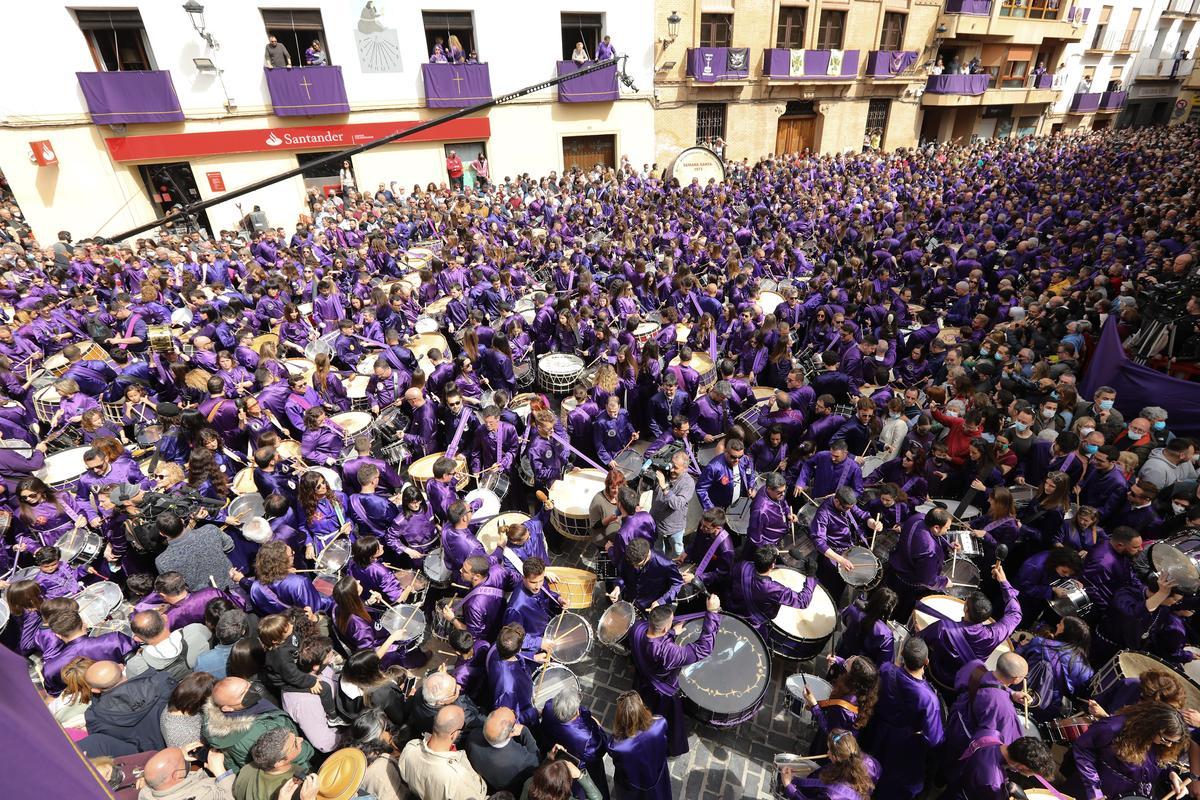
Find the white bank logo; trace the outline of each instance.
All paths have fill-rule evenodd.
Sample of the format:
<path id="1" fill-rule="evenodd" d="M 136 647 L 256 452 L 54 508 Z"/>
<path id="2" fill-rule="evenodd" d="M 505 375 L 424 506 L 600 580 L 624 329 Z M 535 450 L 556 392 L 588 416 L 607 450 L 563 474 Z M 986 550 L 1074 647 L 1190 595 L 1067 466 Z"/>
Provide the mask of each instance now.
<path id="1" fill-rule="evenodd" d="M 296 134 L 285 132 L 280 136 L 271 130 L 265 140 L 265 144 L 271 147 L 277 147 L 282 145 L 297 146 L 319 144 L 338 144 L 345 143 L 345 134 L 338 132 L 328 131 L 316 134 Z"/>

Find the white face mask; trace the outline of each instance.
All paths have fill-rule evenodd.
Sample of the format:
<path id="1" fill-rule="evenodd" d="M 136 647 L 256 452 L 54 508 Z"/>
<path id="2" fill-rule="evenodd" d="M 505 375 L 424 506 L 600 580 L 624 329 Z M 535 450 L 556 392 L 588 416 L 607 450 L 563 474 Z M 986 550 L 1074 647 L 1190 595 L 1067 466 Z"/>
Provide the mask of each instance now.
<path id="1" fill-rule="evenodd" d="M 1043 408 L 1042 411 L 1042 416 L 1047 419 L 1053 418 L 1056 412 L 1054 409 Z"/>
<path id="2" fill-rule="evenodd" d="M 1188 506 L 1178 503 L 1173 502 L 1171 505 L 1172 511 L 1175 515 L 1179 515 L 1183 514 L 1188 510 Z"/>

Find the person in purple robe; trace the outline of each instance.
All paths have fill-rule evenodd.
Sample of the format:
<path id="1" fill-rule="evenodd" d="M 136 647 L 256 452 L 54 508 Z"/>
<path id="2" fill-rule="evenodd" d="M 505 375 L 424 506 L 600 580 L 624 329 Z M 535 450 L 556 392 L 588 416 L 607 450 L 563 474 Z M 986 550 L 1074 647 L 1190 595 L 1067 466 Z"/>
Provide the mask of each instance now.
<path id="1" fill-rule="evenodd" d="M 75 496 L 85 502 L 90 502 L 103 486 L 123 483 L 136 484 L 145 488 L 151 485 L 152 481 L 143 475 L 137 463 L 130 458 L 125 457 L 112 461 L 99 449 L 93 447 L 83 453 L 83 459 L 88 471 L 79 477 Z"/>
<path id="2" fill-rule="evenodd" d="M 533 702 L 534 685 L 521 657 L 521 650 L 526 637 L 526 632 L 519 623 L 510 623 L 502 627 L 495 638 L 496 644 L 488 653 L 486 665 L 489 692 L 492 708 L 506 707 L 512 710 L 523 725 L 532 726 L 538 724 L 538 711 Z M 542 654 L 538 661 L 546 661 L 546 655 Z"/>
<path id="3" fill-rule="evenodd" d="M 643 538 L 636 538 L 626 547 L 623 557 L 617 565 L 617 577 L 613 580 L 614 586 L 608 597 L 615 602 L 623 597 L 636 607 L 644 610 L 672 602 L 684 582 L 676 565 L 651 547 L 651 542 Z"/>
<path id="4" fill-rule="evenodd" d="M 782 605 L 800 609 L 807 608 L 812 600 L 817 582 L 813 576 L 807 576 L 803 590 L 797 592 L 770 577 L 770 573 L 776 566 L 779 552 L 773 547 L 766 546 L 756 549 L 751 560 L 736 564 L 730 580 L 729 594 L 727 607 L 729 612 L 744 619 L 762 635 L 766 638 L 768 634 L 768 624 L 778 613 Z"/>
<path id="5" fill-rule="evenodd" d="M 315 406 L 304 411 L 304 423 L 305 429 L 301 443 L 301 452 L 306 462 L 312 465 L 333 466 L 342 460 L 345 438 L 345 429 L 328 418 L 323 407 Z"/>
<path id="6" fill-rule="evenodd" d="M 878 667 L 885 663 L 895 663 L 900 656 L 896 632 L 893 628 L 897 594 L 887 587 L 878 587 L 864 598 L 860 598 L 846 606 L 840 614 L 843 629 L 835 647 L 835 654 L 845 660 L 855 654 L 866 656 Z"/>
<path id="7" fill-rule="evenodd" d="M 579 689 L 572 687 L 567 687 L 545 703 L 541 711 L 540 729 L 543 740 L 552 749 L 558 746 L 578 762 L 580 769 L 588 773 L 603 800 L 609 800 L 609 786 L 604 767 L 604 757 L 608 750 L 608 735 L 589 708 L 583 704 Z M 576 785 L 573 795 L 580 800 L 585 796 L 582 789 Z"/>
<path id="8" fill-rule="evenodd" d="M 770 471 L 764 475 L 764 487 L 753 499 L 750 505 L 749 526 L 747 530 L 747 538 L 744 547 L 746 553 L 765 545 L 778 547 L 783 540 L 791 535 L 793 526 L 798 519 L 787 504 L 786 493 L 787 482 L 785 477 L 778 472 Z"/>
<path id="9" fill-rule="evenodd" d="M 209 603 L 218 599 L 230 602 L 236 607 L 244 610 L 246 602 L 240 594 L 216 589 L 210 586 L 193 592 L 188 589 L 184 576 L 177 572 L 170 571 L 161 574 L 155 579 L 153 592 L 142 599 L 135 607 L 136 611 L 146 610 L 157 607 L 164 612 L 171 630 L 180 630 L 188 625 L 206 622 L 206 608 Z"/>
<path id="10" fill-rule="evenodd" d="M 535 654 L 544 649 L 552 653 L 555 641 L 543 641 L 551 619 L 561 614 L 565 607 L 561 598 L 545 584 L 547 577 L 546 561 L 534 556 L 523 559 L 521 566 L 522 582 L 509 594 L 503 616 L 503 623 L 507 625 L 514 623 L 520 624 L 525 632 L 522 654 L 526 660 L 532 661 Z"/>
<path id="11" fill-rule="evenodd" d="M 334 491 L 329 485 L 324 475 L 315 471 L 308 471 L 301 476 L 297 494 L 299 510 L 299 530 L 306 536 L 305 557 L 313 562 L 326 547 L 342 535 L 350 535 L 352 527 L 347 511 L 348 505 L 346 497 L 343 493 Z"/>
<path id="12" fill-rule="evenodd" d="M 301 373 L 291 377 L 288 382 L 290 390 L 284 401 L 284 410 L 286 421 L 293 433 L 298 436 L 305 430 L 304 419 L 304 414 L 308 409 L 322 406 L 321 398 L 315 389 L 309 386 L 305 374 Z"/>
<path id="13" fill-rule="evenodd" d="M 982 660 L 970 661 L 959 670 L 954 678 L 953 690 L 957 695 L 947 714 L 945 749 L 947 755 L 964 752 L 972 740 L 983 730 L 995 730 L 1003 743 L 1008 744 L 1020 737 L 1022 732 L 1017 716 L 1017 704 L 1023 703 L 1028 696 L 1026 692 L 1028 665 L 1022 656 L 1012 652 L 1005 652 L 998 659 L 995 667 L 989 670 Z M 944 775 L 952 782 L 960 775 L 963 765 L 961 761 L 949 761 L 944 768 Z"/>
<path id="14" fill-rule="evenodd" d="M 1031 778 L 1054 796 L 1061 796 L 1043 776 L 1056 774 L 1056 766 L 1047 744 L 1037 737 L 1023 737 L 1006 744 L 995 730 L 981 729 L 959 757 L 963 767 L 959 778 L 948 785 L 941 796 L 947 800 L 1008 800 L 1012 797 L 1013 775 Z"/>
<path id="15" fill-rule="evenodd" d="M 385 669 L 394 665 L 415 669 L 424 666 L 430 655 L 420 649 L 421 639 L 414 626 L 402 626 L 385 634 L 383 628 L 371 615 L 362 598 L 364 588 L 352 575 L 346 575 L 335 584 L 332 597 L 334 607 L 331 615 L 333 631 L 349 652 L 353 653 L 362 650 L 374 650 L 380 661 L 380 667 Z"/>
<path id="16" fill-rule="evenodd" d="M 941 702 L 932 686 L 925 679 L 929 650 L 924 641 L 912 636 L 902 645 L 900 665 L 887 662 L 880 665 L 878 698 L 872 723 L 863 734 L 864 749 L 880 761 L 881 771 L 874 797 L 883 800 L 912 800 L 922 793 L 928 773 L 929 756 L 940 748 L 944 740 L 943 714 Z"/>
<path id="17" fill-rule="evenodd" d="M 618 696 L 612 736 L 607 747 L 615 767 L 615 797 L 623 800 L 635 798 L 642 800 L 673 800 L 670 772 L 668 766 L 668 722 L 662 717 L 652 715 L 637 691 L 628 691 Z"/>
<path id="18" fill-rule="evenodd" d="M 726 510 L 740 501 L 749 502 L 757 495 L 756 476 L 751 458 L 745 454 L 745 442 L 739 438 L 731 438 L 725 441 L 724 453 L 713 458 L 704 466 L 696 483 L 696 495 L 704 509 L 716 507 Z"/>
<path id="19" fill-rule="evenodd" d="M 273 540 L 263 544 L 256 555 L 254 565 L 255 577 L 248 585 L 251 606 L 261 616 L 286 612 L 291 608 L 308 608 L 315 612 L 328 612 L 332 607 L 332 598 L 317 591 L 311 579 L 305 575 L 295 574 L 293 549 L 283 541 Z M 235 569 L 231 574 L 234 580 L 243 583 L 246 577 Z"/>
<path id="20" fill-rule="evenodd" d="M 1021 612 L 1016 589 L 1008 582 L 1002 565 L 997 560 L 992 569 L 992 575 L 1005 594 L 1005 608 L 999 620 L 988 622 L 992 617 L 993 608 L 989 599 L 981 592 L 972 592 L 965 600 L 963 620 L 949 619 L 932 607 L 923 605 L 918 601 L 917 608 L 937 618 L 934 622 L 917 634 L 929 644 L 931 652 L 930 675 L 935 684 L 950 689 L 956 685 L 955 677 L 968 662 L 986 659 L 1003 642 L 1009 637 L 1021 620 Z"/>
<path id="21" fill-rule="evenodd" d="M 677 644 L 675 640 L 682 628 L 674 625 L 675 616 L 673 606 L 662 604 L 651 609 L 646 620 L 640 620 L 634 624 L 629 634 L 629 649 L 635 669 L 635 684 L 647 707 L 668 721 L 668 757 L 675 757 L 688 752 L 687 731 L 679 682 L 679 673 L 683 668 L 707 658 L 713 651 L 716 633 L 720 624 L 720 601 L 717 595 L 711 593 L 707 599 L 703 625 L 699 638 L 685 645 Z"/>
<path id="22" fill-rule="evenodd" d="M 780 779 L 783 797 L 787 800 L 868 800 L 876 796 L 875 786 L 881 775 L 881 767 L 875 759 L 862 752 L 852 731 L 840 728 L 830 731 L 829 764 L 804 778 L 795 777 L 793 768 L 786 766 L 780 767 Z"/>
<path id="23" fill-rule="evenodd" d="M 472 472 L 477 474 L 486 469 L 493 468 L 503 474 L 509 475 L 519 448 L 519 438 L 513 424 L 501 421 L 499 408 L 491 404 L 482 410 L 484 425 L 477 430 L 474 442 L 469 454 L 469 458 Z"/>
<path id="24" fill-rule="evenodd" d="M 425 482 L 425 492 L 428 499 L 430 510 L 436 520 L 447 522 L 450 518 L 449 510 L 454 503 L 460 500 L 457 487 L 457 483 L 460 477 L 459 466 L 455 459 L 443 456 L 435 460 L 433 467 L 433 476 Z M 479 510 L 475 506 L 472 511 Z"/>
<path id="25" fill-rule="evenodd" d="M 1089 550 L 1083 565 L 1082 581 L 1093 608 L 1093 613 L 1100 617 L 1106 612 L 1116 592 L 1134 580 L 1133 561 L 1142 550 L 1143 539 L 1140 533 L 1133 528 L 1123 527 L 1112 530 L 1108 537 Z"/>
<path id="26" fill-rule="evenodd" d="M 351 547 L 351 560 L 347 567 L 347 574 L 356 579 L 364 595 L 368 598 L 375 594 L 391 605 L 406 603 L 411 595 L 425 586 L 423 578 L 416 575 L 410 575 L 406 585 L 402 585 L 395 572 L 381 561 L 386 552 L 380 538 L 372 534 L 359 533 Z M 369 605 L 375 604 L 368 600 Z"/>
<path id="27" fill-rule="evenodd" d="M 863 486 L 862 470 L 855 459 L 850 457 L 846 440 L 838 439 L 831 442 L 828 451 L 819 452 L 804 462 L 796 479 L 794 494 L 798 497 L 806 494 L 811 499 L 818 501 L 833 494 L 843 486 L 848 486 L 861 493 Z"/>
<path id="28" fill-rule="evenodd" d="M 1123 713 L 1095 721 L 1072 746 L 1074 769 L 1063 769 L 1067 776 L 1066 792 L 1082 800 L 1099 800 L 1130 795 L 1161 798 L 1164 785 L 1169 791 L 1181 787 L 1178 775 L 1169 772 L 1166 764 L 1177 761 L 1189 744 L 1188 728 L 1181 713 L 1165 703 L 1152 701 L 1125 708 Z"/>
<path id="29" fill-rule="evenodd" d="M 884 582 L 898 594 L 897 615 L 906 620 L 918 598 L 932 591 L 939 591 L 947 585 L 947 579 L 941 575 L 942 566 L 952 549 L 944 536 L 950 528 L 952 520 L 950 513 L 943 508 L 935 507 L 923 514 L 912 514 L 902 523 L 899 540 L 889 556 Z"/>
<path id="30" fill-rule="evenodd" d="M 52 656 L 47 653 L 42 665 L 45 691 L 55 697 L 65 689 L 61 676 L 62 669 L 74 659 L 81 656 L 96 661 L 111 661 L 122 664 L 137 648 L 133 639 L 121 632 L 112 631 L 95 636 L 89 636 L 84 621 L 76 608 L 64 608 L 51 615 L 47 621 L 51 630 L 61 643 Z"/>
<path id="31" fill-rule="evenodd" d="M 341 466 L 343 490 L 348 494 L 358 493 L 360 486 L 357 475 L 359 468 L 368 464 L 375 467 L 379 473 L 378 488 L 389 495 L 399 493 L 404 485 L 404 481 L 392 465 L 381 459 L 371 455 L 374 442 L 370 436 L 357 436 L 354 441 L 355 455 L 341 462 Z"/>
<path id="32" fill-rule="evenodd" d="M 511 570 L 482 556 L 472 556 L 462 564 L 457 578 L 470 589 L 462 601 L 460 613 L 456 615 L 451 604 L 440 606 L 437 612 L 456 627 L 469 631 L 476 640 L 493 642 L 502 624 L 506 593 L 515 590 L 522 580 L 519 575 Z M 518 642 L 516 652 L 520 651 L 522 643 Z"/>

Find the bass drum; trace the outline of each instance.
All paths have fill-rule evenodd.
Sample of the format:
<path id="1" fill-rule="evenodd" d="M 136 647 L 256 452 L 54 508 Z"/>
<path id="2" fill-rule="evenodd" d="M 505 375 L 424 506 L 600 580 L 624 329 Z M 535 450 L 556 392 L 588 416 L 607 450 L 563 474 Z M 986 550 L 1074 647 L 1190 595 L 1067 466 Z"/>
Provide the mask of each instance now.
<path id="1" fill-rule="evenodd" d="M 720 728 L 733 727 L 753 718 L 762 704 L 771 676 L 770 656 L 763 638 L 742 619 L 721 613 L 712 654 L 682 671 L 679 684 L 683 692 L 685 708 L 699 720 Z M 677 643 L 682 646 L 699 639 L 704 619 L 692 619 L 685 623 L 683 633 L 678 636 Z"/>

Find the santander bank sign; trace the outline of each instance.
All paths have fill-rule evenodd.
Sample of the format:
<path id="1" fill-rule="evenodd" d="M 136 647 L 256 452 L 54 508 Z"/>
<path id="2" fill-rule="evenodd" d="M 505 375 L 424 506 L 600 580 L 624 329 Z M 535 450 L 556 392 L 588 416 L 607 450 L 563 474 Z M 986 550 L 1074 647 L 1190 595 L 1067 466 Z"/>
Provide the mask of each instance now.
<path id="1" fill-rule="evenodd" d="M 111 158 L 117 162 L 142 162 L 162 160 L 180 160 L 240 153 L 317 149 L 341 149 L 365 144 L 421 124 L 420 120 L 408 121 L 221 131 L 115 137 L 106 138 L 105 143 Z M 486 116 L 454 120 L 416 134 L 395 144 L 400 147 L 409 142 L 474 141 L 486 140 L 490 135 L 490 121 Z"/>

